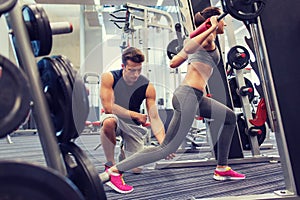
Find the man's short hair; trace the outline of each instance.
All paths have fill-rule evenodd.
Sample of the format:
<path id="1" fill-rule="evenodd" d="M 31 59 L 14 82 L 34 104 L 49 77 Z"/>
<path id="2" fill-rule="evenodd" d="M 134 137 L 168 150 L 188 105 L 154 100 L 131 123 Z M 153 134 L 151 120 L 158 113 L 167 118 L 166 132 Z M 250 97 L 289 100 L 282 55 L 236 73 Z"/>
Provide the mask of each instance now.
<path id="1" fill-rule="evenodd" d="M 142 51 L 134 47 L 129 47 L 125 49 L 124 49 L 122 53 L 122 62 L 126 67 L 127 63 L 127 60 L 131 60 L 132 62 L 139 63 L 144 62 L 144 58 L 145 59 L 143 54 Z"/>

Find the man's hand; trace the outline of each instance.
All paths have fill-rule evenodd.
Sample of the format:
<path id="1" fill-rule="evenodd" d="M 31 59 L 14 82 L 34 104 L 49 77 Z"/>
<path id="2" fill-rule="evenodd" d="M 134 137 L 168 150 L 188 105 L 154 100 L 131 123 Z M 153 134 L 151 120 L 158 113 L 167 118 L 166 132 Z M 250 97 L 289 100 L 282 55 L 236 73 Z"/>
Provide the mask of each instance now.
<path id="1" fill-rule="evenodd" d="M 176 155 L 175 153 L 172 153 L 168 155 L 165 159 L 165 160 L 169 160 L 173 159 Z"/>
<path id="2" fill-rule="evenodd" d="M 135 111 L 134 115 L 132 115 L 130 116 L 138 122 L 142 124 L 145 124 L 147 121 L 148 116 L 146 114 L 136 113 Z"/>

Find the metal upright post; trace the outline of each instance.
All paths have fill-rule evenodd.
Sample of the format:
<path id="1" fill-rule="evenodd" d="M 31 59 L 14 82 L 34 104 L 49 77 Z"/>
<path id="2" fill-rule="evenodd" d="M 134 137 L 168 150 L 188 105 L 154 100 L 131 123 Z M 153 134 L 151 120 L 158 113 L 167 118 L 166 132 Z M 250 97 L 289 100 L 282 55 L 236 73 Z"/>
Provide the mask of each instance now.
<path id="1" fill-rule="evenodd" d="M 274 86 L 274 82 L 266 45 L 263 31 L 260 17 L 257 18 L 258 24 L 257 22 L 258 35 L 254 34 L 256 38 L 252 37 L 255 41 L 259 42 L 261 47 L 261 51 L 255 44 L 257 42 L 254 42 L 254 46 L 259 56 L 261 53 L 264 60 L 257 60 L 258 68 L 263 79 L 262 85 L 265 95 L 266 104 L 268 111 L 271 126 L 275 132 L 276 140 L 281 163 L 284 175 L 285 184 L 286 190 L 282 191 L 274 192 L 281 196 L 288 195 L 292 195 L 296 194 L 296 189 L 294 176 L 288 149 L 287 146 L 287 142 L 285 137 L 285 133 L 280 112 L 280 109 L 278 103 L 276 91 Z M 255 32 L 254 31 L 254 27 L 251 27 L 251 31 Z M 264 67 L 262 66 L 262 62 L 264 62 Z M 272 105 L 272 111 L 270 106 L 270 105 Z"/>

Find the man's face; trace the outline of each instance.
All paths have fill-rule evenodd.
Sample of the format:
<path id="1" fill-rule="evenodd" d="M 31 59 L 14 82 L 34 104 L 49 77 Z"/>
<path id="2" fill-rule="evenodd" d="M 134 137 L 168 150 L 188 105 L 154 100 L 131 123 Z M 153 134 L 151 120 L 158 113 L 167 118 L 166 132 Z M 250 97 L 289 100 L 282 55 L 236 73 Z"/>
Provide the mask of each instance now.
<path id="1" fill-rule="evenodd" d="M 128 85 L 131 85 L 135 83 L 140 75 L 142 70 L 142 63 L 136 63 L 130 60 L 127 60 L 127 64 L 125 67 L 123 64 L 123 77 L 125 81 Z"/>

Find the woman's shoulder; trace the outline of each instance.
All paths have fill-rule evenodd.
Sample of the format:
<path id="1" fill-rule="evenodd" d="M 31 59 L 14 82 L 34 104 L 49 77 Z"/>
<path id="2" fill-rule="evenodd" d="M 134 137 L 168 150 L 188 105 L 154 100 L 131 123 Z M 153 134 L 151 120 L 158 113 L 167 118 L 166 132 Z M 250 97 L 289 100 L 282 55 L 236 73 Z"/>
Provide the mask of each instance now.
<path id="1" fill-rule="evenodd" d="M 215 49 L 216 47 L 215 40 L 215 36 L 213 34 L 209 34 L 211 35 L 207 37 L 205 41 L 204 41 L 202 45 L 203 49 L 207 50 L 205 51 L 210 51 Z"/>

